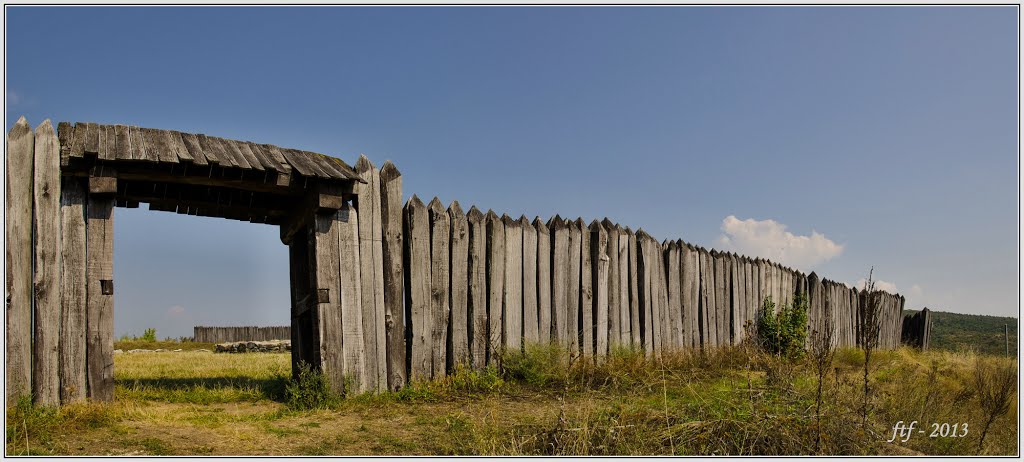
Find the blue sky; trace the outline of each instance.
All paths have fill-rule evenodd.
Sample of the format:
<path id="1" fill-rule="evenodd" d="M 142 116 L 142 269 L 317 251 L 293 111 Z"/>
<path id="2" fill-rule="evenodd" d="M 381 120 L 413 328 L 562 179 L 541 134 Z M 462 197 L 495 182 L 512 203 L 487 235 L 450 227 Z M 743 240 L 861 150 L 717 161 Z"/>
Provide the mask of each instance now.
<path id="1" fill-rule="evenodd" d="M 335 155 L 351 163 L 363 152 L 379 165 L 388 158 L 402 170 L 406 197 L 416 194 L 517 215 L 605 217 L 656 236 L 765 256 L 851 284 L 866 276 L 869 268 L 908 297 L 907 307 L 1016 316 L 1018 312 L 1018 90 L 1017 9 L 1013 7 L 767 7 L 269 8 L 7 8 L 6 127 L 24 114 L 34 126 L 44 119 L 131 124 L 269 143 Z M 143 208 L 115 211 L 116 335 L 157 327 L 159 336 L 189 336 L 193 324 L 288 324 L 287 254 L 275 227 L 149 211 Z"/>

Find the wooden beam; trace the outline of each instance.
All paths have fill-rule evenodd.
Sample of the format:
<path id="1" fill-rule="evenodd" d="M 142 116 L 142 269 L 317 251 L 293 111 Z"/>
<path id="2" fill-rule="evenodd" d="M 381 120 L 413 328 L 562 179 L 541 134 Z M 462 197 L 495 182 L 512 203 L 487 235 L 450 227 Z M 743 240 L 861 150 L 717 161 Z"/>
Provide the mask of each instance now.
<path id="1" fill-rule="evenodd" d="M 502 326 L 503 345 L 508 351 L 517 352 L 521 350 L 523 333 L 522 326 L 523 314 L 522 291 L 522 232 L 519 226 L 519 222 L 503 214 L 502 221 L 505 231 L 505 259 L 505 271 Z"/>
<path id="2" fill-rule="evenodd" d="M 35 267 L 34 280 L 35 310 L 33 344 L 33 395 L 36 403 L 52 406 L 60 404 L 59 350 L 61 307 L 60 281 L 61 263 L 61 239 L 60 196 L 61 186 L 59 144 L 49 119 L 36 128 L 34 148 L 35 157 L 34 176 Z"/>
<path id="3" fill-rule="evenodd" d="M 345 374 L 353 378 L 353 385 L 357 387 L 356 392 L 368 391 L 371 386 L 371 378 L 365 371 L 366 356 L 362 318 L 361 288 L 359 271 L 360 263 L 358 232 L 359 214 L 349 203 L 344 203 L 335 213 L 339 227 L 339 242 L 341 277 L 341 307 L 344 354 Z"/>
<path id="4" fill-rule="evenodd" d="M 387 363 L 387 383 L 390 390 L 396 390 L 405 385 L 407 376 L 404 310 L 403 306 L 404 298 L 403 251 L 402 179 L 399 171 L 390 161 L 386 161 L 380 171 L 380 208 L 381 214 L 383 278 L 384 285 L 385 327 Z"/>
<path id="5" fill-rule="evenodd" d="M 314 185 L 299 203 L 293 213 L 285 219 L 281 226 L 280 236 L 283 243 L 289 244 L 297 231 L 309 224 L 313 216 L 318 213 L 334 211 L 340 209 L 344 200 L 343 192 L 339 189 L 326 185 Z"/>
<path id="6" fill-rule="evenodd" d="M 488 315 L 487 352 L 487 365 L 495 364 L 500 353 L 502 344 L 502 309 L 504 296 L 505 268 L 505 230 L 501 219 L 490 209 L 485 216 L 487 237 L 487 260 L 486 264 L 488 301 L 487 311 Z"/>
<path id="7" fill-rule="evenodd" d="M 113 264 L 114 200 L 112 196 L 103 196 L 89 195 L 87 213 L 87 368 L 88 393 L 92 399 L 100 401 L 112 401 L 114 388 L 113 373 Z"/>
<path id="8" fill-rule="evenodd" d="M 86 255 L 85 188 L 81 179 L 64 176 L 61 191 L 61 285 L 60 292 L 62 308 L 59 345 L 60 351 L 60 395 L 62 403 L 69 403 L 85 399 L 87 387 L 86 374 Z"/>
<path id="9" fill-rule="evenodd" d="M 430 221 L 430 302 L 431 324 L 431 362 L 432 378 L 437 379 L 443 377 L 446 373 L 447 343 L 447 330 L 449 321 L 450 309 L 449 291 L 450 277 L 449 245 L 450 241 L 450 222 L 448 214 L 438 198 L 434 197 L 427 207 Z"/>
<path id="10" fill-rule="evenodd" d="M 448 370 L 453 371 L 456 366 L 470 366 L 469 321 L 469 276 L 468 272 L 469 256 L 469 233 L 467 217 L 457 201 L 453 201 L 448 208 L 447 212 L 450 222 L 450 293 L 449 297 L 451 309 L 450 320 L 448 328 L 447 360 Z"/>
<path id="11" fill-rule="evenodd" d="M 371 390 L 383 390 L 387 388 L 387 369 L 383 270 L 382 252 L 380 178 L 379 172 L 367 157 L 361 155 L 355 166 L 357 173 L 367 182 L 357 184 L 357 208 L 359 213 L 358 230 L 360 261 L 360 275 L 364 349 L 366 357 L 365 370 Z"/>
<path id="12" fill-rule="evenodd" d="M 340 227 L 336 213 L 316 213 L 313 226 L 309 235 L 311 274 L 313 292 L 309 295 L 311 299 L 315 293 L 316 326 L 320 340 L 316 346 L 319 350 L 320 370 L 327 378 L 333 392 L 338 393 L 345 392 L 345 375 L 350 372 L 345 368 L 344 357 L 342 298 L 342 290 L 340 276 L 342 271 L 339 245 Z M 352 267 L 343 269 L 351 272 Z M 306 303 L 312 306 L 311 300 Z"/>
<path id="13" fill-rule="evenodd" d="M 404 212 L 405 257 L 404 268 L 405 273 L 406 299 L 405 307 L 407 326 L 407 353 L 409 361 L 408 381 L 412 381 L 429 379 L 432 371 L 430 344 L 431 327 L 430 306 L 430 224 L 426 207 L 417 196 L 413 195 L 406 205 Z"/>
<path id="14" fill-rule="evenodd" d="M 24 117 L 20 117 L 7 135 L 5 257 L 6 265 L 6 399 L 9 406 L 22 396 L 31 394 L 32 314 L 33 262 L 32 230 L 34 147 L 35 138 L 31 128 Z"/>
<path id="15" fill-rule="evenodd" d="M 470 210 L 467 215 L 468 231 L 468 315 L 469 321 L 468 330 L 469 345 L 471 353 L 471 364 L 474 369 L 483 369 L 486 364 L 488 322 L 487 317 L 487 280 L 486 265 L 487 245 L 486 226 L 483 213 L 474 206 Z"/>

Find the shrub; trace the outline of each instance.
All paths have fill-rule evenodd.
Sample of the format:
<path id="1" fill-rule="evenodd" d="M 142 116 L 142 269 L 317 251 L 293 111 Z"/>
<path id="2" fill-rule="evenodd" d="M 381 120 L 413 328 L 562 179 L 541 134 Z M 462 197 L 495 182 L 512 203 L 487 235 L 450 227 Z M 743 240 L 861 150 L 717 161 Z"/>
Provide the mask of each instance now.
<path id="1" fill-rule="evenodd" d="M 149 342 L 156 342 L 156 328 L 147 328 L 144 332 L 143 336 L 141 338 L 142 341 Z"/>
<path id="2" fill-rule="evenodd" d="M 804 355 L 807 333 L 807 316 L 808 304 L 806 294 L 798 294 L 791 304 L 783 305 L 778 313 L 775 312 L 775 304 L 769 296 L 764 300 L 758 324 L 758 334 L 762 348 L 771 353 L 780 355 L 789 358 L 798 358 Z"/>
<path id="3" fill-rule="evenodd" d="M 290 409 L 297 410 L 325 409 L 337 404 L 339 397 L 331 391 L 330 384 L 326 376 L 319 371 L 314 369 L 308 363 L 300 362 L 298 378 L 290 381 L 285 387 L 286 404 Z"/>
<path id="4" fill-rule="evenodd" d="M 980 407 L 984 417 L 984 423 L 979 440 L 978 453 L 983 453 L 984 447 L 984 442 L 990 427 L 995 420 L 1009 411 L 1015 394 L 1017 378 L 1017 370 L 1013 363 L 1008 361 L 1002 362 L 994 359 L 990 360 L 983 360 L 980 356 L 975 363 L 973 379 L 974 390 L 977 395 Z"/>

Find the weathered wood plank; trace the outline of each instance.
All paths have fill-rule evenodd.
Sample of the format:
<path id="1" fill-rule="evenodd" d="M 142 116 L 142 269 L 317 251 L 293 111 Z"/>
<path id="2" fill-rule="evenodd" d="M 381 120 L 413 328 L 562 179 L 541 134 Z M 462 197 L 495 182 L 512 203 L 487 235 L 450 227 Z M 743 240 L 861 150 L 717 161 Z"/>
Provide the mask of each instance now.
<path id="1" fill-rule="evenodd" d="M 580 316 L 581 311 L 580 298 L 581 233 L 574 220 L 567 220 L 566 225 L 568 229 L 568 277 L 566 298 L 567 302 L 567 315 L 566 322 L 568 330 L 568 341 L 567 346 L 572 355 L 578 354 L 580 350 L 581 337 Z"/>
<path id="2" fill-rule="evenodd" d="M 700 258 L 701 284 L 700 288 L 701 298 L 702 336 L 704 342 L 702 346 L 706 349 L 718 347 L 716 303 L 715 274 L 713 260 L 711 253 L 704 248 L 700 248 Z"/>
<path id="3" fill-rule="evenodd" d="M 596 352 L 594 338 L 596 325 L 594 318 L 593 282 L 592 277 L 593 270 L 591 254 L 591 248 L 590 229 L 581 218 L 576 221 L 575 225 L 578 229 L 580 234 L 580 306 L 581 352 L 587 356 L 594 356 Z"/>
<path id="4" fill-rule="evenodd" d="M 151 152 L 146 143 L 141 128 L 136 126 L 128 126 L 128 137 L 131 160 L 147 162 L 157 162 L 159 159 L 155 151 Z"/>
<path id="5" fill-rule="evenodd" d="M 487 335 L 488 331 L 487 304 L 488 299 L 486 262 L 487 254 L 487 230 L 483 213 L 474 206 L 467 214 L 468 234 L 468 297 L 467 306 L 469 322 L 468 329 L 468 338 L 471 355 L 471 364 L 474 369 L 482 369 L 486 366 L 487 350 Z"/>
<path id="6" fill-rule="evenodd" d="M 613 284 L 617 286 L 618 280 L 609 276 L 612 260 L 608 252 L 618 253 L 617 242 L 613 244 L 609 243 L 609 235 L 602 224 L 595 220 L 589 226 L 590 238 L 590 260 L 592 268 L 592 281 L 591 286 L 594 296 L 593 302 L 594 320 L 594 339 L 595 355 L 599 358 L 606 356 L 609 352 L 610 322 L 612 318 L 610 312 L 610 289 Z M 617 258 L 615 262 L 617 267 Z"/>
<path id="7" fill-rule="evenodd" d="M 671 323 L 671 338 L 670 349 L 675 350 L 682 349 L 684 342 L 684 315 L 682 307 L 682 288 L 679 244 L 675 241 L 670 241 L 664 245 L 667 263 L 667 273 L 668 317 Z"/>
<path id="8" fill-rule="evenodd" d="M 466 216 L 458 202 L 454 200 L 448 208 L 447 212 L 450 222 L 450 300 L 451 311 L 447 349 L 448 353 L 448 370 L 453 372 L 457 365 L 470 366 L 469 326 L 470 322 L 468 309 L 469 283 L 468 267 L 469 261 L 469 230 Z"/>
<path id="9" fill-rule="evenodd" d="M 98 124 L 94 123 L 86 123 L 82 141 L 83 141 L 82 148 L 83 154 L 90 155 L 98 155 L 100 148 L 99 140 L 100 132 Z"/>
<path id="10" fill-rule="evenodd" d="M 610 305 L 609 311 L 617 314 L 617 337 L 610 334 L 609 345 L 609 352 L 614 345 L 630 347 L 632 343 L 633 329 L 631 322 L 631 315 L 630 258 L 631 253 L 630 246 L 630 240 L 624 229 L 616 223 L 609 233 L 609 246 L 612 242 L 611 234 L 614 233 L 617 237 L 617 249 L 608 248 L 611 254 L 614 249 L 617 254 L 617 268 L 615 277 L 610 284 L 617 285 L 616 294 L 617 308 Z M 613 303 L 609 298 L 609 304 Z"/>
<path id="11" fill-rule="evenodd" d="M 61 168 L 65 167 L 69 165 L 70 154 L 74 138 L 74 128 L 69 122 L 59 122 L 57 130 L 58 134 L 58 139 L 60 144 L 61 162 Z"/>
<path id="12" fill-rule="evenodd" d="M 92 399 L 100 401 L 111 401 L 113 397 L 114 382 L 113 377 L 113 264 L 114 200 L 112 196 L 89 195 L 87 210 L 87 272 L 88 276 L 87 299 L 87 365 L 88 393 Z"/>
<path id="13" fill-rule="evenodd" d="M 638 259 L 637 260 L 640 317 L 641 325 L 641 341 L 646 356 L 652 356 L 655 351 L 654 346 L 655 342 L 653 314 L 652 287 L 651 275 L 652 271 L 652 264 L 647 234 L 640 228 L 636 234 Z"/>
<path id="14" fill-rule="evenodd" d="M 552 252 L 550 232 L 548 226 L 538 217 L 534 217 L 533 226 L 537 234 L 537 283 L 538 301 L 537 305 L 538 313 L 538 342 L 545 344 L 550 343 L 552 339 L 552 311 L 551 260 Z"/>
<path id="15" fill-rule="evenodd" d="M 560 216 L 556 215 L 549 222 L 550 234 L 552 238 L 552 272 L 552 341 L 563 347 L 567 347 L 569 342 L 568 316 L 569 250 L 569 233 L 568 228 Z"/>
<path id="16" fill-rule="evenodd" d="M 382 238 L 381 255 L 383 271 L 387 368 L 387 382 L 389 390 L 397 390 L 406 384 L 407 373 L 405 336 L 406 332 L 406 321 L 403 304 L 405 281 L 404 276 L 403 241 L 402 177 L 397 168 L 389 161 L 385 161 L 379 172 L 380 209 Z"/>
<path id="17" fill-rule="evenodd" d="M 404 272 L 405 284 L 405 319 L 407 323 L 407 351 L 410 367 L 408 374 L 408 382 L 427 380 L 431 378 L 432 369 L 430 345 L 432 332 L 430 311 L 431 269 L 430 248 L 431 244 L 430 231 L 430 223 L 426 207 L 417 196 L 413 195 L 406 205 L 404 222 L 405 250 Z"/>
<path id="18" fill-rule="evenodd" d="M 64 176 L 61 191 L 61 271 L 60 302 L 62 307 L 59 345 L 60 349 L 60 397 L 62 403 L 70 403 L 85 399 L 87 390 L 86 373 L 86 254 L 85 192 L 82 179 Z"/>
<path id="19" fill-rule="evenodd" d="M 101 160 L 116 160 L 116 130 L 114 126 L 110 125 L 99 126 L 99 134 L 98 146 L 99 152 L 97 157 Z"/>
<path id="20" fill-rule="evenodd" d="M 639 249 L 635 233 L 627 227 L 625 231 L 627 238 L 627 246 L 629 254 L 629 263 L 628 274 L 630 294 L 629 304 L 630 322 L 630 345 L 638 351 L 642 348 L 642 332 L 640 312 L 641 308 L 639 293 L 638 261 L 639 257 L 638 252 Z"/>
<path id="21" fill-rule="evenodd" d="M 432 369 L 432 378 L 441 378 L 446 374 L 447 342 L 447 331 L 450 313 L 449 287 L 450 281 L 450 222 L 447 212 L 438 198 L 434 197 L 428 205 L 428 210 L 430 218 L 431 234 L 431 300 L 430 304 L 432 333 L 431 337 L 432 349 L 431 359 Z"/>
<path id="22" fill-rule="evenodd" d="M 351 379 L 351 383 L 355 388 L 357 393 L 369 390 L 372 385 L 371 376 L 365 372 L 366 357 L 362 317 L 361 288 L 359 271 L 361 267 L 358 236 L 359 212 L 346 201 L 336 213 L 338 229 L 340 261 L 341 317 L 343 352 L 343 360 L 345 368 L 345 375 Z"/>
<path id="23" fill-rule="evenodd" d="M 7 135 L 5 225 L 6 297 L 6 400 L 9 405 L 22 396 L 32 394 L 31 375 L 32 335 L 33 249 L 32 245 L 33 203 L 34 136 L 31 128 L 24 117 L 20 117 Z"/>
<path id="24" fill-rule="evenodd" d="M 358 272 L 358 267 L 342 267 L 341 244 L 341 223 L 336 211 L 315 214 L 313 224 L 308 235 L 311 258 L 313 291 L 314 295 L 314 317 L 319 340 L 317 344 L 320 370 L 327 378 L 333 392 L 337 393 L 352 392 L 356 390 L 345 390 L 346 375 L 352 376 L 355 371 L 346 367 L 346 354 L 344 333 L 349 327 L 345 321 L 343 310 L 343 298 L 348 294 L 344 294 L 341 281 L 342 273 Z M 354 376 L 357 387 L 360 376 Z M 245 332 L 245 336 L 250 337 L 249 332 Z"/>
<path id="25" fill-rule="evenodd" d="M 539 327 L 537 266 L 538 256 L 537 231 L 525 216 L 520 216 L 518 227 L 522 233 L 522 248 L 523 256 L 522 265 L 523 275 L 522 279 L 523 297 L 523 330 L 524 342 L 535 344 L 540 341 Z"/>
<path id="26" fill-rule="evenodd" d="M 597 252 L 591 252 L 595 255 L 603 255 L 608 259 L 607 278 L 607 315 L 605 320 L 598 319 L 598 323 L 606 325 L 607 338 L 604 342 L 605 348 L 602 354 L 599 350 L 599 355 L 608 353 L 611 347 L 621 345 L 623 332 L 621 320 L 619 293 L 620 286 L 619 273 L 619 235 L 621 230 L 606 217 L 600 224 L 600 230 L 596 230 L 591 226 L 592 241 L 603 236 L 606 247 Z M 596 269 L 598 260 L 594 260 Z"/>
<path id="27" fill-rule="evenodd" d="M 370 160 L 364 156 L 360 156 L 355 167 L 357 174 L 367 183 L 357 183 L 355 187 L 357 191 L 357 205 L 360 219 L 359 226 L 360 278 L 365 360 L 365 373 L 369 376 L 372 390 L 384 390 L 387 386 L 386 330 L 385 322 L 384 281 L 380 180 L 380 174 Z"/>
<path id="28" fill-rule="evenodd" d="M 728 268 L 730 272 L 730 295 L 731 299 L 730 308 L 730 337 L 734 345 L 739 343 L 742 338 L 742 315 L 743 305 L 741 301 L 742 291 L 742 281 L 739 268 L 740 263 L 735 253 L 728 254 Z"/>
<path id="29" fill-rule="evenodd" d="M 61 242 L 60 194 L 61 186 L 59 143 L 51 123 L 48 118 L 36 128 L 34 147 L 34 223 L 35 227 L 34 268 L 33 374 L 32 383 L 35 403 L 47 405 L 60 405 L 59 350 L 61 307 L 60 300 Z"/>
<path id="30" fill-rule="evenodd" d="M 488 301 L 487 309 L 488 319 L 487 350 L 487 365 L 496 364 L 502 352 L 502 328 L 504 324 L 502 314 L 504 299 L 505 265 L 505 230 L 501 218 L 489 209 L 485 217 L 487 231 L 487 260 L 486 264 Z"/>
<path id="31" fill-rule="evenodd" d="M 176 155 L 170 151 L 167 145 L 168 141 L 164 131 L 148 128 L 138 128 L 138 139 L 143 145 L 147 156 L 152 158 L 159 162 L 166 163 L 177 163 L 178 159 Z"/>
<path id="32" fill-rule="evenodd" d="M 523 261 L 522 236 L 522 231 L 519 226 L 519 222 L 503 214 L 502 219 L 505 231 L 505 273 L 503 307 L 503 322 L 502 335 L 504 347 L 510 351 L 519 351 L 522 347 L 523 325 L 523 299 L 522 282 L 523 276 L 522 265 Z"/>

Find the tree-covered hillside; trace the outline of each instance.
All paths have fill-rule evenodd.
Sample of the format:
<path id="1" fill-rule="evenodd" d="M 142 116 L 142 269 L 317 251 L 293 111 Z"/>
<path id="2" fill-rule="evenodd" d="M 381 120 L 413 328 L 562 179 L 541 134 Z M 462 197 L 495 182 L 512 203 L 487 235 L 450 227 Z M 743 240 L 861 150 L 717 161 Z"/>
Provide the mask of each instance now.
<path id="1" fill-rule="evenodd" d="M 979 353 L 1003 355 L 1005 350 L 1004 325 L 1008 327 L 1009 333 L 1009 350 L 1011 355 L 1017 355 L 1017 319 L 1012 317 L 1003 317 L 932 311 L 932 338 L 930 347 L 934 349 L 942 349 L 954 351 L 968 349 L 972 349 Z M 905 310 L 904 314 L 914 314 L 915 310 Z"/>

